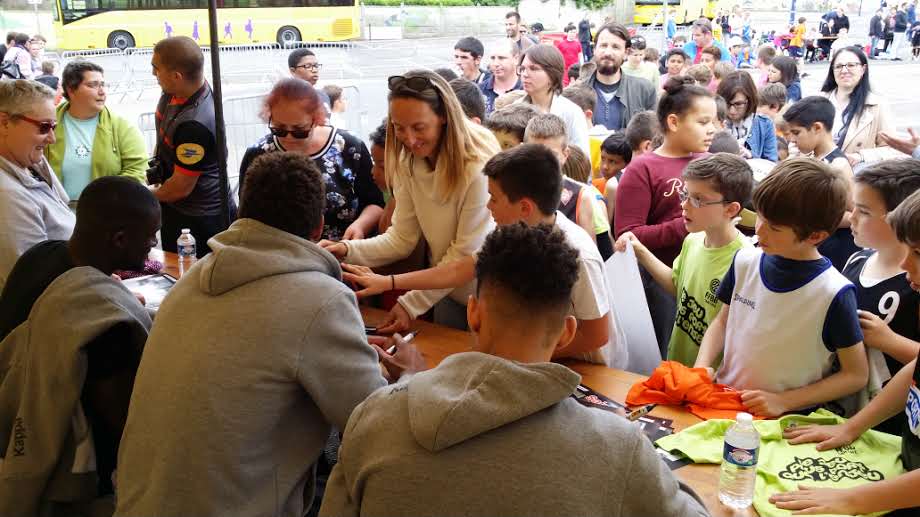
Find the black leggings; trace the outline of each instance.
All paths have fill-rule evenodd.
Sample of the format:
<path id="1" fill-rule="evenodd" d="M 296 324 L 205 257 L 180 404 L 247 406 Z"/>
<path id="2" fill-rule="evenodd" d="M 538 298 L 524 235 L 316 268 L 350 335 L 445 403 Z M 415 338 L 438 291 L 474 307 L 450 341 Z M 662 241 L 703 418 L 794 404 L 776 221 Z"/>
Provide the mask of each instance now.
<path id="1" fill-rule="evenodd" d="M 215 235 L 227 229 L 227 225 L 221 219 L 221 215 L 201 216 L 191 216 L 180 213 L 168 204 L 161 203 L 162 220 L 161 231 L 161 243 L 163 251 L 177 253 L 177 241 L 183 228 L 188 228 L 195 239 L 197 258 L 201 258 L 211 251 L 207 244 L 208 240 Z M 231 204 L 231 220 L 236 218 L 236 206 Z"/>

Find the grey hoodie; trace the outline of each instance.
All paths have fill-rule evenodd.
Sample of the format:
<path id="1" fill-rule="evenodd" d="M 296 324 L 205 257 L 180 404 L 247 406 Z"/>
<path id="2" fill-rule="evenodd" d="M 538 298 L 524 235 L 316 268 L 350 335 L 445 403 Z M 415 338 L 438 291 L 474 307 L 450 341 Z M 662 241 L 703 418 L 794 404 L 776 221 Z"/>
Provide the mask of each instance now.
<path id="1" fill-rule="evenodd" d="M 346 429 L 337 464 L 328 482 L 320 515 L 329 517 L 362 516 L 474 515 L 505 516 L 702 516 L 708 514 L 691 489 L 679 484 L 638 428 L 612 413 L 584 407 L 570 397 L 580 381 L 580 376 L 562 365 L 551 363 L 521 364 L 475 351 L 450 356 L 436 368 L 374 393 L 354 411 Z"/>
<path id="2" fill-rule="evenodd" d="M 316 244 L 250 219 L 240 219 L 208 242 L 213 252 L 200 260 L 176 283 L 161 305 L 139 369 L 118 459 L 116 515 L 145 517 L 270 516 L 302 516 L 312 501 L 315 463 L 330 432 L 330 424 L 343 428 L 354 407 L 387 381 L 381 376 L 375 351 L 367 344 L 355 296 L 340 280 L 342 271 L 334 257 Z"/>
<path id="3" fill-rule="evenodd" d="M 122 345 L 143 349 L 151 323 L 146 311 L 124 285 L 92 267 L 76 267 L 62 274 L 51 283 L 33 305 L 28 319 L 13 330 L 0 344 L 0 440 L 4 452 L 0 467 L 0 515 L 5 517 L 34 516 L 49 502 L 85 502 L 97 497 L 97 477 L 95 470 L 95 453 L 87 421 L 80 400 L 88 369 L 85 346 L 117 325 L 126 325 L 130 330 L 131 342 Z"/>

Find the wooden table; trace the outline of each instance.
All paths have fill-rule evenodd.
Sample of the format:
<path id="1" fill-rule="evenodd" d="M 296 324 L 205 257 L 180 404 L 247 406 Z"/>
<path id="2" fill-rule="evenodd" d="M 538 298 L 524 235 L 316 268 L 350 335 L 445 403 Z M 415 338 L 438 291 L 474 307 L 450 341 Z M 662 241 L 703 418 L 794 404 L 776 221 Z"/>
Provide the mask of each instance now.
<path id="1" fill-rule="evenodd" d="M 474 343 L 474 336 L 470 333 L 452 329 L 428 322 L 418 320 L 412 323 L 412 329 L 421 331 L 413 342 L 419 349 L 430 367 L 434 367 L 449 355 L 471 350 Z M 578 361 L 565 360 L 564 364 L 581 375 L 583 384 L 616 401 L 624 401 L 631 386 L 645 377 L 636 374 Z M 695 490 L 703 500 L 711 514 L 718 517 L 740 516 L 745 517 L 758 515 L 752 508 L 736 512 L 717 501 L 719 465 L 688 465 L 675 471 L 676 475 Z M 650 414 L 657 417 L 672 419 L 675 430 L 679 431 L 702 420 L 680 407 L 672 406 L 658 406 Z M 153 250 L 149 258 L 162 261 L 165 266 L 163 272 L 179 279 L 184 269 L 175 254 Z M 383 322 L 388 312 L 370 307 L 362 307 L 361 311 L 366 323 L 373 326 Z"/>

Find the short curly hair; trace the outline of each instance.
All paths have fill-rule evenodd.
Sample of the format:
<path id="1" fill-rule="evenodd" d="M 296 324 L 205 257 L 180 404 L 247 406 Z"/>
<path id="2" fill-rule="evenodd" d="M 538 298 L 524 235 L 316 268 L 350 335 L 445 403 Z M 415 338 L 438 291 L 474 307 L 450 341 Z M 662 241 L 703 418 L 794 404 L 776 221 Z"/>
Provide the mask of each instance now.
<path id="1" fill-rule="evenodd" d="M 255 159 L 247 171 L 239 212 L 240 218 L 250 218 L 305 239 L 310 239 L 322 225 L 325 202 L 325 188 L 321 173 L 314 161 L 304 154 L 295 152 L 275 152 L 265 154 Z"/>
<path id="2" fill-rule="evenodd" d="M 478 255 L 476 266 L 477 296 L 484 291 L 499 298 L 490 298 L 489 303 L 511 317 L 515 314 L 530 319 L 539 314 L 544 321 L 552 321 L 550 317 L 558 317 L 560 326 L 571 308 L 571 293 L 579 272 L 579 253 L 566 242 L 565 235 L 553 225 L 545 224 L 530 226 L 522 222 L 499 227 L 487 237 Z"/>

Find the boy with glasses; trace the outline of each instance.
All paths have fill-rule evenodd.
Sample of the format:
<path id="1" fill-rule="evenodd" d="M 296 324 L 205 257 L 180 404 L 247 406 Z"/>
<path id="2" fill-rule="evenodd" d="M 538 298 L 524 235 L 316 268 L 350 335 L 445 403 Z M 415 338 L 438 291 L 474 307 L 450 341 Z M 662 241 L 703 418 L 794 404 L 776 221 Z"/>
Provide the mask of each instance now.
<path id="1" fill-rule="evenodd" d="M 691 162 L 683 172 L 684 189 L 679 192 L 685 225 L 690 234 L 684 239 L 680 253 L 671 267 L 660 260 L 630 232 L 623 233 L 616 242 L 615 251 L 625 251 L 627 240 L 632 242 L 639 262 L 662 288 L 677 299 L 677 313 L 668 348 L 668 358 L 692 367 L 696 359 L 703 336 L 723 304 L 715 294 L 738 249 L 752 247 L 750 241 L 736 229 L 735 224 L 743 207 L 750 199 L 753 182 L 753 171 L 741 157 L 725 153 L 719 153 L 710 157 Z"/>
<path id="2" fill-rule="evenodd" d="M 331 116 L 331 104 L 328 95 L 320 88 L 316 86 L 318 82 L 323 64 L 318 62 L 317 56 L 309 49 L 301 48 L 291 52 L 288 57 L 288 64 L 290 72 L 292 76 L 306 81 L 317 90 L 326 112 L 327 117 Z"/>

